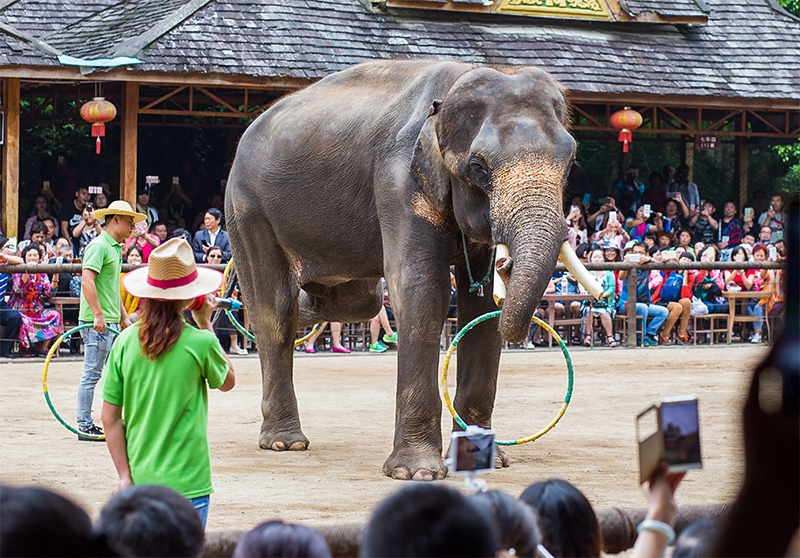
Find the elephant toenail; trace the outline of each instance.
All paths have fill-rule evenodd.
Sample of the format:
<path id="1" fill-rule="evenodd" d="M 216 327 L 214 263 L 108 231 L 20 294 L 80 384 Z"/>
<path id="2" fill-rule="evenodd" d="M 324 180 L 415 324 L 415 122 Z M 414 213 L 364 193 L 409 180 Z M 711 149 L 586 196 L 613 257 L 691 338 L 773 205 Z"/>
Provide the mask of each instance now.
<path id="1" fill-rule="evenodd" d="M 430 470 L 424 469 L 419 469 L 413 476 L 413 480 L 429 481 L 433 480 L 433 475 Z"/>
<path id="2" fill-rule="evenodd" d="M 301 451 L 306 449 L 307 445 L 303 442 L 298 441 L 291 444 L 289 448 L 290 451 Z"/>
<path id="3" fill-rule="evenodd" d="M 274 442 L 271 447 L 272 450 L 279 451 L 283 451 L 287 448 L 283 442 Z"/>
<path id="4" fill-rule="evenodd" d="M 392 478 L 400 480 L 407 480 L 411 477 L 411 473 L 407 468 L 403 467 L 396 467 L 392 472 Z"/>

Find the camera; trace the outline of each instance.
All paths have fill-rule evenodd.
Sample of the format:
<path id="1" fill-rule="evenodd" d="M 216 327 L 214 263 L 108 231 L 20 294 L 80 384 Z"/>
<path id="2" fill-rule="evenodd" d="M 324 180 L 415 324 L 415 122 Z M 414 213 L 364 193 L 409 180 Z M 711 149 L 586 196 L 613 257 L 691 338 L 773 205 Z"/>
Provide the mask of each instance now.
<path id="1" fill-rule="evenodd" d="M 674 199 L 678 196 L 676 196 L 676 192 L 668 192 L 667 191 L 666 196 L 668 199 Z"/>
<path id="2" fill-rule="evenodd" d="M 640 262 L 641 254 L 631 253 L 626 256 L 626 257 L 629 262 L 634 263 L 638 263 Z"/>
<path id="3" fill-rule="evenodd" d="M 702 468 L 699 428 L 698 400 L 694 395 L 662 399 L 638 415 L 636 421 L 636 431 L 639 448 L 640 483 L 650 479 L 660 463 L 663 458 L 667 463 L 669 472 L 678 472 Z"/>
<path id="4" fill-rule="evenodd" d="M 494 447 L 495 435 L 493 431 L 474 426 L 469 426 L 466 431 L 458 431 L 452 432 L 449 453 L 446 463 L 452 472 L 468 474 L 478 472 L 492 470 L 494 466 L 494 458 L 495 454 Z"/>
<path id="5" fill-rule="evenodd" d="M 600 205 L 605 205 L 611 202 L 609 197 L 602 197 L 598 199 L 598 203 L 602 204 Z"/>

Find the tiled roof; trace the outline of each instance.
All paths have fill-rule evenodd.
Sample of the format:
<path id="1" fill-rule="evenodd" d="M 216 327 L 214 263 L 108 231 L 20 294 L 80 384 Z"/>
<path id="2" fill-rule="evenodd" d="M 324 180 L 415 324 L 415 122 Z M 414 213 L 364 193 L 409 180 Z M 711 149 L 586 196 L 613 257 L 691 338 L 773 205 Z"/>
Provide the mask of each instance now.
<path id="1" fill-rule="evenodd" d="M 710 9 L 708 25 L 684 25 L 596 22 L 420 10 L 372 11 L 364 0 L 213 0 L 144 48 L 137 57 L 145 63 L 136 69 L 159 72 L 219 73 L 261 77 L 319 78 L 362 61 L 395 58 L 436 58 L 488 64 L 533 65 L 548 69 L 569 89 L 586 92 L 676 94 L 735 97 L 800 99 L 800 20 L 775 7 L 771 0 L 707 0 Z M 105 55 L 116 39 L 112 37 L 92 39 L 108 16 L 98 0 L 86 0 L 81 6 L 98 5 L 93 15 L 73 18 L 53 31 L 51 23 L 41 23 L 54 43 L 88 57 L 93 44 Z M 21 0 L 0 12 L 0 24 L 17 25 L 35 36 L 35 22 L 23 15 L 28 4 L 40 10 L 45 3 L 35 0 Z M 628 0 L 629 10 L 666 9 L 667 0 Z M 26 53 L 0 44 L 0 64 L 17 64 Z M 125 0 L 127 5 L 169 6 L 190 0 Z M 143 27 L 142 32 L 167 21 L 168 15 L 162 14 Z M 676 10 L 693 0 L 669 0 Z M 126 38 L 135 31 L 135 26 L 124 25 Z M 81 40 L 73 39 L 65 29 L 68 25 Z"/>
<path id="2" fill-rule="evenodd" d="M 708 7 L 702 0 L 697 1 L 693 0 L 627 0 L 624 3 L 631 14 L 635 16 L 645 12 L 650 12 L 665 16 L 688 16 L 707 15 Z"/>

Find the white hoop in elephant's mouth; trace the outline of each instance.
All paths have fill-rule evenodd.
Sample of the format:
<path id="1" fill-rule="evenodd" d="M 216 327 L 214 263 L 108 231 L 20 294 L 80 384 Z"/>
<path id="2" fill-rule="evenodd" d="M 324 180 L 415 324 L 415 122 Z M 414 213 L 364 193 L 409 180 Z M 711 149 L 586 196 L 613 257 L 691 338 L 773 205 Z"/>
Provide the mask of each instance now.
<path id="1" fill-rule="evenodd" d="M 496 440 L 495 445 L 508 446 L 519 445 L 533 441 L 544 435 L 556 425 L 564 414 L 570 402 L 573 388 L 573 381 L 574 377 L 572 364 L 567 347 L 562 338 L 545 322 L 534 316 L 532 320 L 548 332 L 558 343 L 565 357 L 568 374 L 568 388 L 562 406 L 556 416 L 545 428 L 530 436 L 513 440 Z M 448 349 L 444 361 L 441 381 L 445 403 L 453 418 L 462 429 L 466 430 L 468 426 L 459 415 L 452 404 L 447 384 L 447 375 L 450 359 L 456 347 L 463 336 L 476 325 L 484 321 L 501 316 L 503 312 L 499 310 L 485 314 L 474 319 L 462 328 L 453 339 Z"/>

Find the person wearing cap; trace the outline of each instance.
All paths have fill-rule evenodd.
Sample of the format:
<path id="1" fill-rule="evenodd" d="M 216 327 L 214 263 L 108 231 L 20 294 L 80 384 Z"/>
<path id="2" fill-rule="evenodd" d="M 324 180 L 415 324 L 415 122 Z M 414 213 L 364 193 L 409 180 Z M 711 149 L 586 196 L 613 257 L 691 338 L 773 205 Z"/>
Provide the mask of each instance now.
<path id="1" fill-rule="evenodd" d="M 137 188 L 137 198 L 136 211 L 145 215 L 148 228 L 155 222 L 159 220 L 158 211 L 154 208 L 149 206 L 150 198 L 150 185 L 145 185 Z"/>
<path id="2" fill-rule="evenodd" d="M 100 378 L 114 339 L 114 333 L 108 330 L 107 325 L 127 327 L 131 324 L 122 303 L 119 280 L 122 262 L 122 242 L 130 236 L 135 223 L 145 220 L 145 215 L 134 212 L 127 202 L 119 200 L 111 203 L 108 208 L 95 211 L 93 217 L 105 221 L 105 228 L 85 249 L 82 269 L 79 317 L 79 324 L 93 324 L 93 328 L 80 330 L 85 349 L 83 373 L 78 388 L 77 405 L 78 441 L 99 441 L 96 437 L 103 434 L 103 430 L 94 424 L 91 411 L 95 387 Z"/>
<path id="3" fill-rule="evenodd" d="M 119 490 L 135 485 L 154 484 L 168 486 L 192 501 L 205 526 L 212 489 L 210 451 L 207 438 L 208 388 L 230 391 L 235 385 L 234 369 L 216 338 L 210 318 L 214 309 L 212 297 L 206 296 L 220 289 L 222 274 L 214 270 L 196 267 L 191 246 L 184 239 L 174 238 L 152 251 L 148 266 L 131 271 L 123 279 L 124 288 L 132 295 L 145 300 L 139 321 L 121 333 L 111 352 L 105 372 L 102 418 L 109 450 L 119 477 Z M 192 307 L 192 316 L 200 329 L 193 328 L 184 319 L 183 310 Z M 200 296 L 199 309 L 193 304 Z"/>

